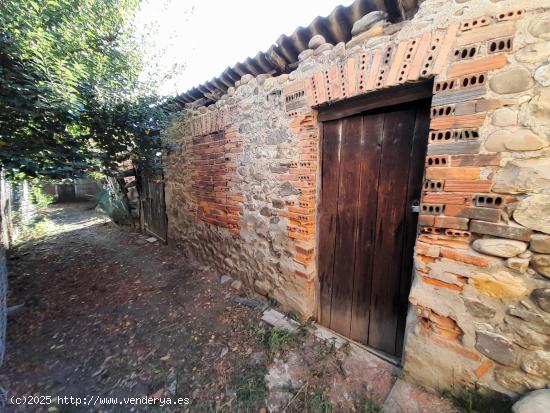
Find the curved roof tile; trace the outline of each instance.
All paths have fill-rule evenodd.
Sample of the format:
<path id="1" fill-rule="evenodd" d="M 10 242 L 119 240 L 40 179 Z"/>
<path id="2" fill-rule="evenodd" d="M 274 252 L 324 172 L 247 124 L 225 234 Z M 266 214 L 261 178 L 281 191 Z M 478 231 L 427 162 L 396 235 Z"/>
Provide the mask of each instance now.
<path id="1" fill-rule="evenodd" d="M 382 10 L 387 12 L 391 21 L 395 22 L 403 20 L 404 16 L 416 8 L 416 1 L 406 0 L 356 0 L 350 6 L 337 6 L 327 17 L 317 17 L 306 27 L 299 27 L 290 35 L 281 35 L 277 40 L 275 45 L 270 47 L 266 52 L 259 52 L 253 57 L 248 57 L 244 62 L 240 62 L 231 67 L 227 67 L 222 74 L 177 96 L 173 100 L 180 105 L 196 102 L 202 104 L 209 104 L 214 102 L 220 97 L 244 75 L 249 74 L 256 76 L 263 73 L 278 75 L 289 72 L 294 67 L 300 53 L 308 48 L 308 42 L 314 35 L 322 34 L 329 43 L 336 44 L 340 42 L 348 42 L 351 38 L 351 30 L 353 23 L 371 11 Z"/>

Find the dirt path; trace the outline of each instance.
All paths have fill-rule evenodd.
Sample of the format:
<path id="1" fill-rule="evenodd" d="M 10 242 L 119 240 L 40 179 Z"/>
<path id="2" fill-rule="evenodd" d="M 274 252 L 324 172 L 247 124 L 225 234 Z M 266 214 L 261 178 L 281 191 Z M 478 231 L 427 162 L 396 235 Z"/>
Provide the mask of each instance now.
<path id="1" fill-rule="evenodd" d="M 237 304 L 229 287 L 220 285 L 218 274 L 192 264 L 177 251 L 158 243 L 148 243 L 143 236 L 110 223 L 105 217 L 80 204 L 54 206 L 47 213 L 49 220 L 45 238 L 26 244 L 12 252 L 9 262 L 10 278 L 9 306 L 24 303 L 23 309 L 8 321 L 7 359 L 1 369 L 0 384 L 11 395 L 72 396 L 76 397 L 103 396 L 125 397 L 151 395 L 158 396 L 174 396 L 191 399 L 191 404 L 172 408 L 134 406 L 134 411 L 238 411 L 237 387 L 255 373 L 254 363 L 264 364 L 264 347 L 259 334 L 259 310 Z M 61 406 L 52 402 L 51 406 L 20 406 L 18 411 L 99 411 L 102 406 Z M 104 412 L 132 411 L 130 406 L 107 406 Z M 9 411 L 17 411 L 8 401 Z"/>
<path id="2" fill-rule="evenodd" d="M 37 228 L 42 237 L 11 251 L 9 259 L 10 282 L 8 300 L 10 306 L 25 304 L 8 322 L 7 357 L 0 373 L 0 385 L 8 395 L 7 411 L 38 412 L 245 412 L 266 413 L 266 406 L 273 412 L 299 413 L 357 412 L 383 413 L 449 413 L 453 411 L 448 401 L 413 387 L 400 380 L 398 369 L 356 346 L 336 348 L 334 341 L 320 338 L 312 325 L 301 325 L 292 333 L 268 326 L 261 321 L 262 311 L 269 305 L 265 300 L 230 288 L 231 281 L 221 284 L 221 275 L 184 257 L 180 250 L 157 243 L 151 243 L 132 229 L 118 227 L 83 203 L 52 206 L 46 213 L 47 219 Z M 144 405 L 144 396 L 162 398 L 156 405 Z M 30 397 L 30 404 L 15 406 L 9 403 Z M 126 404 L 131 397 L 140 398 L 141 403 Z"/>

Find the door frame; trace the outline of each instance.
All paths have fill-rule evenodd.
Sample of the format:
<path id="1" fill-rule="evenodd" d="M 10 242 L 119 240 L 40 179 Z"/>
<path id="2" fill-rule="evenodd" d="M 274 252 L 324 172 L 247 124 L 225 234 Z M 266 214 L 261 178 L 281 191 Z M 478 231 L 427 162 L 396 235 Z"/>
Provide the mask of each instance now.
<path id="1" fill-rule="evenodd" d="M 319 279 L 320 223 L 322 191 L 323 146 L 324 142 L 323 129 L 323 123 L 348 117 L 369 111 L 411 102 L 427 99 L 433 97 L 433 78 L 423 81 L 397 86 L 347 99 L 336 103 L 327 103 L 313 107 L 317 112 L 317 121 L 319 146 L 317 175 L 316 180 L 317 184 L 316 191 L 317 196 L 316 203 L 316 237 L 315 246 L 317 253 L 315 258 L 316 262 L 317 274 L 315 291 L 316 295 L 316 319 L 320 321 L 321 309 L 321 280 Z M 357 342 L 348 337 L 342 337 L 357 344 L 379 357 L 394 364 L 399 365 L 403 356 L 406 343 L 406 334 L 402 346 L 401 358 L 393 357 L 375 349 Z M 414 276 L 414 266 L 410 277 Z M 418 223 L 416 230 L 418 234 Z M 335 332 L 336 335 L 341 335 Z"/>

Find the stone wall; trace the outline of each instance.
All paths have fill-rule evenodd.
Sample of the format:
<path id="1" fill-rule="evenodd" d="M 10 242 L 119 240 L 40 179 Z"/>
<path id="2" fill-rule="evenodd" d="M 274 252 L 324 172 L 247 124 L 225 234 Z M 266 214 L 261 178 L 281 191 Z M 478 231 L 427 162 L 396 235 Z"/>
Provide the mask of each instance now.
<path id="1" fill-rule="evenodd" d="M 165 136 L 174 147 L 167 161 L 166 189 L 169 237 L 211 266 L 241 278 L 246 284 L 306 317 L 317 315 L 316 234 L 319 144 L 315 107 L 373 91 L 426 79 L 434 79 L 430 132 L 420 216 L 405 346 L 404 367 L 408 378 L 430 387 L 477 386 L 513 395 L 550 384 L 550 97 L 550 5 L 547 1 L 425 0 L 412 20 L 388 26 L 382 13 L 369 16 L 350 42 L 333 46 L 315 36 L 295 72 L 277 77 L 246 75 L 212 106 L 188 109 Z"/>

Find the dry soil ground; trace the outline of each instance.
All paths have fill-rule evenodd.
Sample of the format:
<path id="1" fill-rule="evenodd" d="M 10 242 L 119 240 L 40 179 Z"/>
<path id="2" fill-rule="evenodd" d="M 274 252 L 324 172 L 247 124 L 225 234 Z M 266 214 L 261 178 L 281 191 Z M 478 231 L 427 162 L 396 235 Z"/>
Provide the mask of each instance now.
<path id="1" fill-rule="evenodd" d="M 145 237 L 128 227 L 119 227 L 84 203 L 52 206 L 44 214 L 48 219 L 37 226 L 36 237 L 9 252 L 10 281 L 8 301 L 10 306 L 24 304 L 8 321 L 7 354 L 0 376 L 0 384 L 8 398 L 7 411 L 102 412 L 264 412 L 269 405 L 282 412 L 356 412 L 377 413 L 400 373 L 392 367 L 382 367 L 379 361 L 360 355 L 359 359 L 316 339 L 303 327 L 296 335 L 270 328 L 260 320 L 262 311 L 268 303 L 257 298 L 251 299 L 220 282 L 220 274 L 196 263 L 176 248 L 146 241 Z M 144 396 L 180 398 L 189 398 L 189 404 L 176 406 L 127 405 L 123 398 Z M 419 396 L 423 407 L 414 412 L 439 413 L 451 411 L 449 402 L 420 391 Z M 56 396 L 80 398 L 80 406 L 60 404 Z M 39 396 L 28 399 L 32 404 L 14 406 L 12 397 Z M 407 389 L 402 403 L 410 406 L 411 389 Z M 118 397 L 116 403 L 99 398 Z"/>
<path id="2" fill-rule="evenodd" d="M 237 304 L 229 287 L 220 285 L 219 275 L 192 263 L 176 250 L 157 243 L 148 243 L 143 236 L 127 228 L 120 228 L 82 203 L 53 206 L 45 213 L 49 220 L 43 238 L 28 242 L 12 252 L 9 259 L 10 283 L 8 305 L 25 304 L 8 322 L 7 356 L 1 371 L 0 383 L 10 396 L 114 396 L 173 395 L 191 398 L 191 405 L 168 408 L 135 406 L 134 411 L 227 411 L 238 411 L 237 391 L 257 369 L 264 365 L 265 351 L 258 310 Z M 19 411 L 85 411 L 130 411 L 130 406 L 60 406 L 52 402 L 51 406 L 20 406 Z"/>

